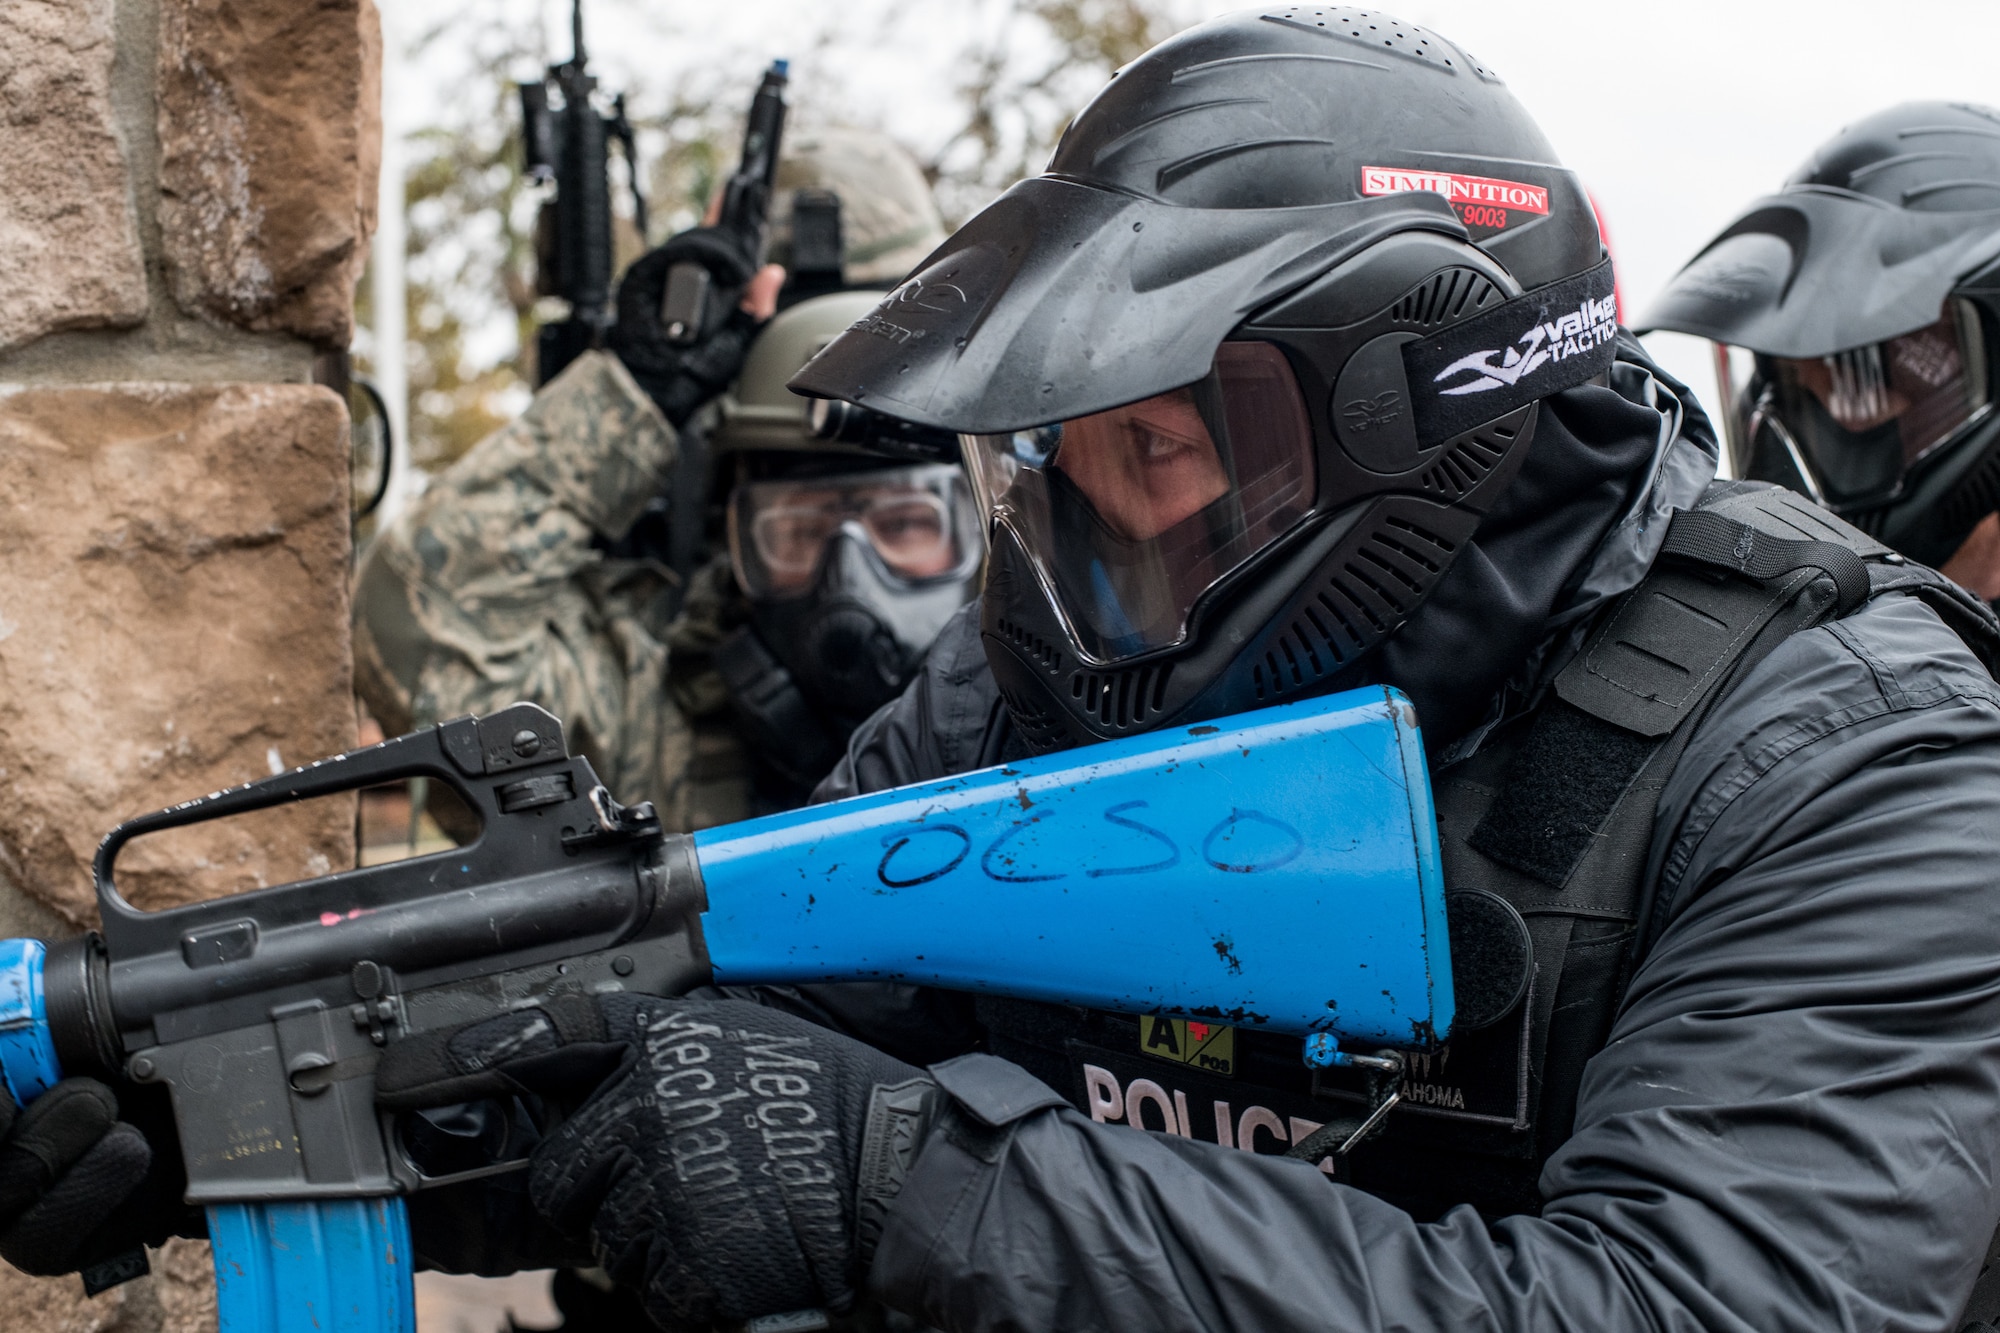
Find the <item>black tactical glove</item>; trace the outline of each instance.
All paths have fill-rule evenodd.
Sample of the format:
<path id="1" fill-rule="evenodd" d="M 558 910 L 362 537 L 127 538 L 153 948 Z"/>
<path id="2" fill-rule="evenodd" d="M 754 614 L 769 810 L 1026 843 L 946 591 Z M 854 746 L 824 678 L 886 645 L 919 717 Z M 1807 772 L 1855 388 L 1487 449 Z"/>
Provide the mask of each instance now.
<path id="1" fill-rule="evenodd" d="M 703 404 L 720 394 L 737 376 L 760 321 L 739 307 L 739 300 L 755 269 L 736 241 L 719 229 L 701 226 L 681 233 L 636 261 L 621 279 L 617 297 L 617 321 L 608 338 L 609 346 L 677 430 Z M 710 331 L 699 342 L 684 346 L 669 341 L 660 313 L 670 268 L 684 262 L 698 263 L 710 272 L 711 283 L 703 327 Z"/>
<path id="2" fill-rule="evenodd" d="M 545 1223 L 529 1197 L 525 1172 L 516 1171 L 425 1189 L 408 1197 L 413 1250 L 419 1266 L 450 1272 L 500 1276 L 527 1270 L 595 1265 L 586 1239 L 567 1239 Z M 542 1110 L 538 1100 L 509 1098 L 480 1101 L 402 1117 L 399 1132 L 404 1150 L 426 1174 L 436 1177 L 526 1155 L 540 1139 L 535 1112 Z"/>
<path id="3" fill-rule="evenodd" d="M 63 1079 L 24 1109 L 0 1085 L 0 1256 L 22 1271 L 45 1276 L 86 1270 L 86 1284 L 95 1289 L 146 1271 L 140 1245 L 160 1245 L 171 1235 L 205 1235 L 202 1212 L 183 1203 L 185 1176 L 164 1093 L 154 1089 L 129 1089 L 123 1106 L 110 1088 L 94 1079 Z"/>
<path id="4" fill-rule="evenodd" d="M 853 1306 L 887 1211 L 928 1132 L 937 1098 L 936 1084 L 914 1067 L 795 1016 L 743 1001 L 666 999 L 622 994 L 594 998 L 570 997 L 391 1046 L 377 1070 L 378 1100 L 398 1110 L 511 1092 L 553 1096 L 560 1087 L 593 1090 L 580 1106 L 535 1151 L 528 1187 L 536 1206 L 561 1232 L 588 1233 L 598 1262 L 617 1283 L 639 1290 L 652 1317 L 668 1328 L 710 1328 L 801 1310 L 847 1311 Z"/>

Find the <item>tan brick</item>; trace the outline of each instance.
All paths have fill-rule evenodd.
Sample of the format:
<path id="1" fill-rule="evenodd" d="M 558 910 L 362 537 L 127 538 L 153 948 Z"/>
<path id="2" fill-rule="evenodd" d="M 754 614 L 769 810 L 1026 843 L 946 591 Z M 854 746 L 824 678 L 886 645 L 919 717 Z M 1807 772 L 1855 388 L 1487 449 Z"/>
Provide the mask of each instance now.
<path id="1" fill-rule="evenodd" d="M 80 1279 L 74 1275 L 50 1278 L 31 1277 L 0 1262 L 0 1327 L 46 1333 L 215 1333 L 218 1323 L 211 1253 L 207 1242 L 174 1238 L 150 1254 L 151 1273 L 88 1299 L 84 1296 Z"/>
<path id="2" fill-rule="evenodd" d="M 132 1317 L 138 1313 L 131 1298 L 137 1289 L 132 1285 L 113 1289 L 92 1300 L 83 1298 L 80 1279 L 73 1275 L 53 1278 L 30 1277 L 0 1262 L 0 1308 L 6 1311 L 6 1327 L 45 1333 L 136 1333 L 157 1321 Z M 173 1333 L 195 1333 L 192 1327 Z"/>
<path id="3" fill-rule="evenodd" d="M 354 741 L 348 614 L 347 432 L 344 405 L 324 388 L 270 385 L 129 385 L 19 390 L 0 403 L 0 659 L 0 882 L 8 881 L 79 926 L 93 919 L 90 861 L 101 835 L 123 818 L 348 748 Z M 154 908 L 288 880 L 352 864 L 352 804 L 331 801 L 141 840 L 120 860 L 120 883 L 134 903 Z"/>
<path id="4" fill-rule="evenodd" d="M 329 347 L 346 347 L 352 328 L 352 298 L 374 224 L 380 145 L 380 31 L 373 0 L 161 0 L 157 119 L 160 144 L 161 239 L 173 294 L 183 309 L 220 323 L 256 330 L 291 333 Z"/>
<path id="5" fill-rule="evenodd" d="M 0 6 L 0 143 L 6 144 L 6 185 L 0 192 L 0 343 L 0 349 L 18 346 L 53 331 L 137 324 L 148 311 L 144 265 L 128 183 L 126 158 L 115 133 L 111 97 L 113 0 L 9 0 Z"/>
<path id="6" fill-rule="evenodd" d="M 211 1250 L 206 1241 L 174 1239 L 152 1254 L 153 1279 L 159 1308 L 161 1333 L 214 1333 L 218 1325 L 217 1298 Z M 127 1333 L 122 1328 L 107 1333 Z"/>

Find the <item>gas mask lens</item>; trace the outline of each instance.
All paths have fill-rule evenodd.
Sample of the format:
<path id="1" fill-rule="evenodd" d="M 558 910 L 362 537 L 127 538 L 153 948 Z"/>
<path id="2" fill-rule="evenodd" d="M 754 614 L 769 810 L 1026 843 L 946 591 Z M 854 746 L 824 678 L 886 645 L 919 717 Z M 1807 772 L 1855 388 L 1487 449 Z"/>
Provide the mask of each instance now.
<path id="1" fill-rule="evenodd" d="M 1990 406 L 1984 339 L 1976 311 L 1965 301 L 1953 299 L 1935 323 L 1905 335 L 1818 358 L 1757 357 L 1758 390 L 1747 397 L 1745 435 L 1753 456 L 1790 464 L 1817 498 L 1838 508 L 1889 499 L 1897 492 L 1906 473 Z"/>
<path id="2" fill-rule="evenodd" d="M 1011 531 L 1060 609 L 1075 647 L 1087 660 L 1106 664 L 1182 642 L 1196 600 L 1302 521 L 1311 510 L 1316 482 L 1312 436 L 1306 408 L 1291 368 L 1277 346 L 1234 341 L 1220 346 L 1209 374 L 1200 381 L 1135 403 L 1028 431 L 963 437 L 975 486 L 995 523 Z"/>
<path id="3" fill-rule="evenodd" d="M 802 479 L 760 481 L 737 486 L 731 498 L 728 536 L 738 580 L 748 596 L 764 600 L 800 595 L 812 588 L 829 545 L 844 532 L 866 543 L 893 577 L 916 583 L 954 573 L 963 565 L 968 542 L 977 543 L 969 496 L 961 469 L 949 464 L 930 464 Z"/>

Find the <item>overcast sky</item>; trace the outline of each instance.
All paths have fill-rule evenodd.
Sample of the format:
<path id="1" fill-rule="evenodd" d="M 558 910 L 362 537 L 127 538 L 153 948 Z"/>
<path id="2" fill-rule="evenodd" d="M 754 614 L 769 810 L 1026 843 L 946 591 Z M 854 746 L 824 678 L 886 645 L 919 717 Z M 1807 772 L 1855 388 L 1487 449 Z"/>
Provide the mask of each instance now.
<path id="1" fill-rule="evenodd" d="M 1914 97 L 2000 103 L 2000 0 L 1681 0 L 1401 0 L 1387 12 L 1430 27 L 1470 50 L 1503 77 L 1599 199 L 1613 238 L 1629 318 L 1638 313 L 1681 264 L 1748 200 L 1777 186 L 1817 144 L 1853 118 Z M 877 125 L 925 148 L 950 126 L 958 54 L 993 33 L 995 8 L 981 0 L 587 0 L 593 56 L 612 86 L 663 88 L 692 72 L 742 78 L 746 97 L 757 68 L 774 55 L 794 58 L 800 102 L 816 96 L 844 119 Z M 406 37 L 445 15 L 470 11 L 527 24 L 540 17 L 555 55 L 568 54 L 568 0 L 386 0 L 393 35 Z M 435 43 L 419 66 L 397 81 L 395 120 L 420 125 L 460 89 L 454 43 Z M 1236 7 L 1232 4 L 1182 0 L 1190 21 Z M 815 53 L 832 30 L 842 37 L 838 62 Z M 1672 354 L 1676 369 L 1700 370 L 1701 358 Z"/>

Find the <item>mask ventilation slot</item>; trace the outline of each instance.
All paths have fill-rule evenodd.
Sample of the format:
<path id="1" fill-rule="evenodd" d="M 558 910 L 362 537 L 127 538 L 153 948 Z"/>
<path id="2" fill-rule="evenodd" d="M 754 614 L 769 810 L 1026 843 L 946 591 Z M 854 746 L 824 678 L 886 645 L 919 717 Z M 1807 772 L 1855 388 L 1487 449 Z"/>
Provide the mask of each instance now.
<path id="1" fill-rule="evenodd" d="M 1488 81 L 1499 81 L 1487 69 L 1447 41 L 1419 25 L 1403 22 L 1381 11 L 1345 6 L 1290 6 L 1280 12 L 1262 15 L 1264 21 L 1365 46 L 1379 53 L 1385 51 L 1451 74 L 1467 68 Z"/>
<path id="2" fill-rule="evenodd" d="M 1060 672 L 1062 659 L 1059 650 L 1047 640 L 1003 617 L 997 619 L 996 627 L 1016 649 L 1030 657 L 1049 673 Z"/>
<path id="3" fill-rule="evenodd" d="M 1391 513 L 1377 520 L 1336 572 L 1311 594 L 1285 629 L 1277 634 L 1251 672 L 1255 697 L 1259 702 L 1276 701 L 1298 690 L 1317 685 L 1399 627 L 1447 567 L 1456 548 L 1450 540 L 1400 516 Z"/>
<path id="4" fill-rule="evenodd" d="M 1505 298 L 1504 293 L 1486 277 L 1469 268 L 1452 268 L 1434 275 L 1403 296 L 1390 310 L 1390 317 L 1397 325 L 1410 328 L 1433 328 L 1456 323 Z"/>
<path id="5" fill-rule="evenodd" d="M 1519 427 L 1496 424 L 1482 428 L 1452 445 L 1422 477 L 1419 483 L 1423 490 L 1448 501 L 1457 501 L 1478 486 L 1504 459 L 1519 434 Z"/>
<path id="6" fill-rule="evenodd" d="M 1001 685 L 1000 692 L 1008 713 L 1014 725 L 1031 748 L 1038 752 L 1044 752 L 1062 746 L 1067 738 L 1059 721 L 1013 690 Z"/>
<path id="7" fill-rule="evenodd" d="M 1071 695 L 1098 719 L 1100 726 L 1120 730 L 1144 726 L 1162 711 L 1172 664 L 1144 666 L 1121 672 L 1078 672 L 1071 677 Z"/>

